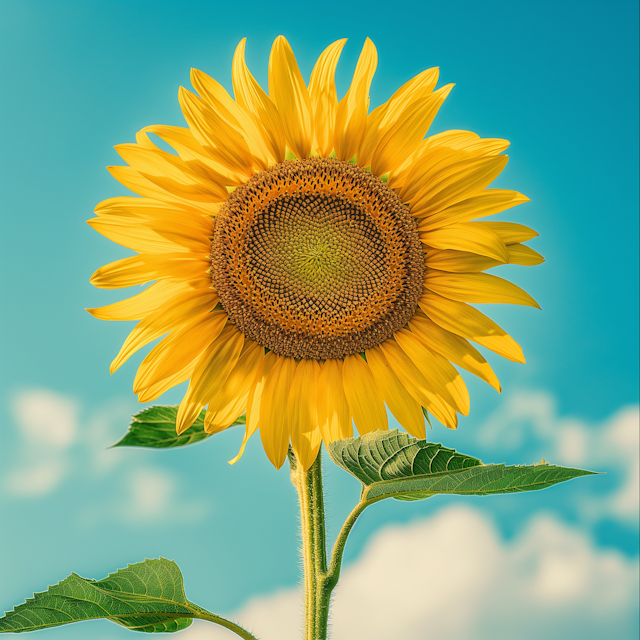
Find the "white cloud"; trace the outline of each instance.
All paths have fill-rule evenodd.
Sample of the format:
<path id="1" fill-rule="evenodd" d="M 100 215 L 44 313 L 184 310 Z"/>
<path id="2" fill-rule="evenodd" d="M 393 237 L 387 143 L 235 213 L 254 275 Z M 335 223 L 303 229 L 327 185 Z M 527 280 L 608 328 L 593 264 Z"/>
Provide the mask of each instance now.
<path id="1" fill-rule="evenodd" d="M 158 468 L 146 467 L 139 467 L 131 472 L 125 485 L 126 499 L 114 504 L 113 509 L 101 510 L 103 516 L 114 516 L 129 523 L 143 523 L 163 521 L 169 518 L 183 522 L 192 522 L 200 520 L 206 515 L 208 508 L 205 502 L 194 499 L 180 499 L 177 495 L 178 482 L 174 475 Z"/>
<path id="2" fill-rule="evenodd" d="M 12 408 L 16 421 L 24 434 L 29 440 L 51 447 L 64 449 L 70 446 L 76 440 L 77 428 L 78 405 L 75 400 L 43 389 L 34 389 L 21 392 L 14 399 Z"/>
<path id="3" fill-rule="evenodd" d="M 514 450 L 522 446 L 527 438 L 535 440 L 536 451 L 535 456 L 544 457 L 552 463 L 609 472 L 612 476 L 621 476 L 614 490 L 603 494 L 585 496 L 580 505 L 584 515 L 593 520 L 605 517 L 618 519 L 628 524 L 637 526 L 640 500 L 640 411 L 637 405 L 622 408 L 600 424 L 589 424 L 575 418 L 559 416 L 554 398 L 549 394 L 542 392 L 523 392 L 511 396 L 488 418 L 478 431 L 478 443 L 488 448 Z"/>
<path id="4" fill-rule="evenodd" d="M 422 640 L 427 636 L 440 640 L 517 638 L 523 640 L 580 638 L 584 640 L 633 637 L 638 598 L 638 565 L 616 552 L 599 548 L 581 531 L 545 514 L 535 516 L 519 535 L 505 542 L 491 521 L 477 509 L 453 506 L 439 511 L 433 518 L 402 526 L 387 527 L 375 535 L 359 559 L 344 570 L 332 605 L 332 640 L 392 640 Z M 301 595 L 298 589 L 292 589 L 252 600 L 230 617 L 256 633 L 261 640 L 298 640 L 301 627 Z M 196 624 L 183 634 L 183 640 L 223 640 L 232 634 L 204 623 Z"/>
<path id="5" fill-rule="evenodd" d="M 111 500 L 104 504 L 93 504 L 80 514 L 82 522 L 92 524 L 109 519 L 116 519 L 128 524 L 153 523 L 177 519 L 183 522 L 196 522 L 206 515 L 208 508 L 206 502 L 193 498 L 184 498 L 180 492 L 180 480 L 165 470 L 150 466 L 144 462 L 148 456 L 142 451 L 134 458 L 124 449 L 110 448 L 123 434 L 131 419 L 132 400 L 116 399 L 96 408 L 83 418 L 83 429 L 78 428 L 80 405 L 76 400 L 46 389 L 29 389 L 19 393 L 13 398 L 12 407 L 19 436 L 14 463 L 0 479 L 0 483 L 6 494 L 16 497 L 35 498 L 47 495 L 58 489 L 65 478 L 82 477 L 83 483 L 109 484 Z"/>
<path id="6" fill-rule="evenodd" d="M 67 450 L 77 442 L 79 405 L 74 399 L 43 389 L 29 389 L 18 393 L 13 400 L 12 410 L 20 435 L 20 444 L 13 468 L 8 470 L 3 483 L 5 491 L 10 494 L 23 497 L 48 495 L 58 487 L 67 474 L 68 468 Z"/>

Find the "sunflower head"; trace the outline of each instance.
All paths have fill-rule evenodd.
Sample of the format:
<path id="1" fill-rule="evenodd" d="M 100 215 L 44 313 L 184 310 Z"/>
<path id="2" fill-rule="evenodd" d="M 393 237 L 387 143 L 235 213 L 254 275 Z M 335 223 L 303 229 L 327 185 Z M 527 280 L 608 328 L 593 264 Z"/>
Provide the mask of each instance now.
<path id="1" fill-rule="evenodd" d="M 361 433 L 387 428 L 387 408 L 411 435 L 425 438 L 424 416 L 432 415 L 449 428 L 457 427 L 457 413 L 468 414 L 470 397 L 455 364 L 501 390 L 492 369 L 470 341 L 517 362 L 525 362 L 520 347 L 503 330 L 469 303 L 538 304 L 517 286 L 484 271 L 506 263 L 533 265 L 542 262 L 541 256 L 522 243 L 538 234 L 523 225 L 482 220 L 528 200 L 518 192 L 487 188 L 505 166 L 507 142 L 457 130 L 426 136 L 452 85 L 436 89 L 438 69 L 424 71 L 397 90 L 387 102 L 368 113 L 369 93 L 378 53 L 367 38 L 347 93 L 338 101 L 334 76 L 345 39 L 326 47 L 305 84 L 288 41 L 280 35 L 274 43 L 269 61 L 269 94 L 260 87 L 245 64 L 243 39 L 234 55 L 232 71 L 234 98 L 213 78 L 193 69 L 191 79 L 198 95 L 181 88 L 178 96 L 188 127 L 149 126 L 137 134 L 135 143 L 115 147 L 128 165 L 109 168 L 114 177 L 141 197 L 113 198 L 100 203 L 90 224 L 106 237 L 134 250 L 136 255 L 100 268 L 90 280 L 98 287 L 115 288 L 150 283 L 140 294 L 89 312 L 102 319 L 139 321 L 112 364 L 113 372 L 137 350 L 163 336 L 141 363 L 133 386 L 141 402 L 152 401 L 174 385 L 190 380 L 176 419 L 178 433 L 188 429 L 206 406 L 205 429 L 211 433 L 224 430 L 246 411 L 246 430 L 238 460 L 249 437 L 258 429 L 268 458 L 281 467 L 290 442 L 304 469 L 313 464 L 321 443 L 352 436 L 353 422 Z M 170 154 L 155 145 L 149 134 L 158 136 L 176 151 Z"/>

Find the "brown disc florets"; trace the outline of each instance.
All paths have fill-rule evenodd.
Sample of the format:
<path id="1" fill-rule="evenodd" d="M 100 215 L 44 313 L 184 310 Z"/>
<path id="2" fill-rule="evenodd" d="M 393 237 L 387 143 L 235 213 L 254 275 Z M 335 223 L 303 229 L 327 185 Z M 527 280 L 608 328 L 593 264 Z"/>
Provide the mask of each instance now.
<path id="1" fill-rule="evenodd" d="M 398 196 L 383 182 L 359 166 L 332 158 L 311 158 L 281 163 L 255 175 L 249 182 L 233 191 L 216 220 L 211 256 L 213 284 L 230 319 L 245 335 L 279 355 L 309 359 L 343 358 L 380 344 L 408 322 L 415 310 L 423 286 L 424 258 L 414 220 Z"/>

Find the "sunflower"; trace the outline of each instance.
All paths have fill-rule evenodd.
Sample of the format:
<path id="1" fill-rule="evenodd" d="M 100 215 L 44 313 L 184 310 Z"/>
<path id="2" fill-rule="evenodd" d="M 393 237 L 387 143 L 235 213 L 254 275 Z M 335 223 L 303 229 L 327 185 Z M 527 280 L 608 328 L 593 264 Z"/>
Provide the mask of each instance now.
<path id="1" fill-rule="evenodd" d="M 165 335 L 143 360 L 135 376 L 134 389 L 142 403 L 154 400 L 169 388 L 190 380 L 178 411 L 177 432 L 186 431 L 206 406 L 205 430 L 211 434 L 227 428 L 246 411 L 246 430 L 238 460 L 248 439 L 258 428 L 267 457 L 279 469 L 290 444 L 305 470 L 314 462 L 321 443 L 353 436 L 352 423 L 362 433 L 388 428 L 386 406 L 408 433 L 425 439 L 425 417 L 432 416 L 451 429 L 469 410 L 469 394 L 455 364 L 501 390 L 490 365 L 469 341 L 516 362 L 525 362 L 521 348 L 504 330 L 468 303 L 506 303 L 539 306 L 522 288 L 484 271 L 502 264 L 536 265 L 543 257 L 522 243 L 538 234 L 521 224 L 479 220 L 529 200 L 519 192 L 487 188 L 507 164 L 507 142 L 456 129 L 424 137 L 453 84 L 437 89 L 438 68 L 424 71 L 397 90 L 387 102 L 368 113 L 369 90 L 378 59 L 374 44 L 367 38 L 346 95 L 338 101 L 334 75 L 345 39 L 326 47 L 305 84 L 288 41 L 282 35 L 275 40 L 269 60 L 268 95 L 246 67 L 244 39 L 234 53 L 232 72 L 234 98 L 206 73 L 192 69 L 191 80 L 198 95 L 180 87 L 179 100 L 188 128 L 152 125 L 137 133 L 136 143 L 115 146 L 127 165 L 108 168 L 116 179 L 141 197 L 114 197 L 99 204 L 90 225 L 106 237 L 138 253 L 98 269 L 90 280 L 95 286 L 110 289 L 154 282 L 135 296 L 88 312 L 104 320 L 139 320 L 110 367 L 113 373 L 138 349 Z M 172 154 L 156 146 L 149 133 L 176 150 Z"/>

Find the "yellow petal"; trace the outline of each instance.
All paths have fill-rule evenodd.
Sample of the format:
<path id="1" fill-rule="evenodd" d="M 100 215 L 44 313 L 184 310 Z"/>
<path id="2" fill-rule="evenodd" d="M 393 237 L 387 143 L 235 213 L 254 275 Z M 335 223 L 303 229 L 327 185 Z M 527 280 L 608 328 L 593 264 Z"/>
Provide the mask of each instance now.
<path id="1" fill-rule="evenodd" d="M 512 244 L 507 246 L 509 257 L 509 263 L 530 266 L 541 264 L 544 260 L 543 256 L 534 250 L 527 246 L 522 244 Z"/>
<path id="2" fill-rule="evenodd" d="M 444 102 L 454 85 L 450 84 L 427 96 L 415 101 L 407 109 L 403 111 L 397 122 L 382 136 L 372 155 L 371 171 L 375 176 L 380 176 L 401 166 L 407 158 L 415 152 L 425 136 L 439 109 Z"/>
<path id="3" fill-rule="evenodd" d="M 163 280 L 153 284 L 137 295 L 109 305 L 98 308 L 86 309 L 93 317 L 105 320 L 116 320 L 123 321 L 143 319 L 176 294 L 189 289 L 188 285 L 183 283 L 169 280 Z"/>
<path id="4" fill-rule="evenodd" d="M 288 418 L 292 448 L 303 469 L 308 470 L 317 457 L 321 441 L 320 429 L 318 425 L 316 396 L 320 371 L 320 367 L 317 361 L 303 359 L 297 365 L 291 386 L 289 398 L 289 413 Z"/>
<path id="5" fill-rule="evenodd" d="M 286 457 L 288 448 L 290 428 L 288 422 L 288 400 L 295 369 L 295 361 L 291 358 L 280 357 L 269 373 L 261 398 L 259 426 L 262 443 L 268 458 L 277 469 L 281 467 Z"/>
<path id="6" fill-rule="evenodd" d="M 438 272 L 430 269 L 425 276 L 425 287 L 442 296 L 461 302 L 484 303 L 495 303 L 516 304 L 540 308 L 538 304 L 530 295 L 514 284 L 496 276 L 482 273 L 456 273 Z"/>
<path id="7" fill-rule="evenodd" d="M 320 364 L 321 370 L 319 376 L 317 399 L 317 410 L 318 422 L 323 439 L 327 445 L 331 442 L 353 436 L 352 422 L 346 397 L 344 393 L 342 367 L 342 361 L 330 359 Z"/>
<path id="8" fill-rule="evenodd" d="M 216 433 L 229 427 L 246 409 L 249 395 L 257 374 L 261 367 L 265 356 L 263 347 L 251 340 L 245 338 L 244 348 L 236 365 L 230 374 L 223 387 L 216 392 L 209 402 L 205 419 L 204 426 L 206 433 Z"/>
<path id="9" fill-rule="evenodd" d="M 143 176 L 130 166 L 110 166 L 106 168 L 116 180 L 134 192 L 142 196 L 167 203 L 174 203 L 181 208 L 189 207 L 191 210 L 198 211 L 211 215 L 217 214 L 219 207 L 219 203 L 208 203 L 190 200 L 177 196 L 167 191 Z"/>
<path id="10" fill-rule="evenodd" d="M 461 161 L 442 170 L 435 174 L 432 182 L 421 189 L 411 203 L 412 214 L 417 217 L 433 214 L 478 193 L 486 188 L 500 173 L 508 161 L 508 156 L 491 156 L 491 157 Z"/>
<path id="11" fill-rule="evenodd" d="M 113 374 L 131 355 L 147 344 L 184 323 L 195 315 L 208 312 L 216 306 L 219 298 L 212 291 L 205 289 L 203 291 L 197 292 L 190 291 L 177 295 L 139 322 L 126 339 L 115 359 L 111 364 L 110 370 Z"/>
<path id="12" fill-rule="evenodd" d="M 210 267 L 210 263 L 205 257 L 195 257 L 191 254 L 175 253 L 171 254 L 150 255 L 144 254 L 138 255 L 116 261 L 102 267 L 91 276 L 90 281 L 94 286 L 107 289 L 122 288 L 145 283 L 153 280 L 172 277 L 176 278 L 183 277 L 189 279 L 194 279 L 202 278 Z"/>
<path id="13" fill-rule="evenodd" d="M 334 135 L 334 147 L 337 158 L 346 161 L 350 160 L 356 153 L 362 141 L 366 128 L 370 86 L 377 64 L 377 51 L 371 40 L 367 37 L 357 64 L 350 88 L 338 105 L 336 119 Z"/>
<path id="14" fill-rule="evenodd" d="M 442 328 L 426 317 L 414 316 L 409 323 L 411 330 L 430 348 L 452 362 L 481 378 L 500 392 L 501 388 L 498 379 L 490 366 L 482 355 L 463 338 Z"/>
<path id="15" fill-rule="evenodd" d="M 437 393 L 450 405 L 460 413 L 464 415 L 468 415 L 470 404 L 469 394 L 462 378 L 456 369 L 451 365 L 449 361 L 433 351 L 415 334 L 410 331 L 403 329 L 394 334 L 396 341 Z"/>
<path id="16" fill-rule="evenodd" d="M 508 245 L 525 242 L 539 235 L 535 230 L 520 224 L 505 222 L 477 222 L 476 225 L 481 225 L 497 234 L 502 239 L 504 243 Z"/>
<path id="17" fill-rule="evenodd" d="M 163 125 L 152 125 L 144 128 L 137 135 L 149 132 L 153 133 L 175 149 L 178 154 L 188 165 L 193 172 L 205 178 L 210 179 L 219 184 L 239 186 L 247 180 L 245 174 L 232 169 L 221 161 L 219 156 L 214 155 L 198 142 L 189 128 Z"/>
<path id="18" fill-rule="evenodd" d="M 459 222 L 465 222 L 478 218 L 496 214 L 519 204 L 530 201 L 527 197 L 515 191 L 496 189 L 489 189 L 481 194 L 464 200 L 433 214 L 421 218 L 418 227 L 420 231 L 428 231 L 442 226 Z"/>
<path id="19" fill-rule="evenodd" d="M 253 117 L 242 107 L 234 101 L 222 85 L 205 73 L 196 69 L 191 69 L 191 80 L 193 85 L 202 97 L 216 112 L 246 140 L 255 163 L 262 171 L 269 166 L 270 154 L 264 139 L 264 131 L 259 128 Z"/>
<path id="20" fill-rule="evenodd" d="M 394 340 L 388 340 L 379 345 L 388 363 L 400 382 L 419 404 L 430 412 L 443 424 L 447 427 L 453 429 L 457 429 L 457 415 L 455 411 L 433 388 L 430 383 L 406 354 Z"/>
<path id="21" fill-rule="evenodd" d="M 182 369 L 171 376 L 162 380 L 146 389 L 138 393 L 138 401 L 141 403 L 152 402 L 162 395 L 166 391 L 175 386 L 181 384 L 191 377 L 197 363 L 197 359 L 195 359 Z"/>
<path id="22" fill-rule="evenodd" d="M 251 113 L 264 130 L 267 145 L 272 156 L 277 163 L 285 160 L 285 148 L 286 144 L 284 132 L 284 123 L 275 105 L 260 86 L 248 69 L 245 60 L 245 50 L 246 38 L 239 43 L 234 55 L 232 67 L 232 77 L 235 97 L 237 102 L 250 113 Z"/>
<path id="23" fill-rule="evenodd" d="M 358 431 L 362 434 L 378 430 L 388 430 L 387 417 L 383 401 L 372 374 L 365 360 L 359 355 L 348 355 L 343 362 L 343 378 L 344 392 L 346 397 Z"/>
<path id="24" fill-rule="evenodd" d="M 309 158 L 313 134 L 312 110 L 308 91 L 300 72 L 292 50 L 287 40 L 282 36 L 278 36 L 273 44 L 269 61 L 269 94 L 282 117 L 288 147 L 300 159 Z"/>
<path id="25" fill-rule="evenodd" d="M 322 52 L 315 65 L 311 75 L 309 86 L 309 93 L 313 115 L 314 133 L 313 146 L 319 155 L 328 156 L 333 148 L 333 134 L 338 103 L 335 84 L 335 72 L 341 52 L 347 40 L 343 39 L 331 44 Z"/>
<path id="26" fill-rule="evenodd" d="M 473 341 L 510 360 L 523 363 L 525 362 L 521 347 L 498 325 L 476 309 L 466 304 L 448 299 L 428 291 L 419 300 L 420 307 L 428 317 L 441 327 L 464 338 Z"/>
<path id="27" fill-rule="evenodd" d="M 253 159 L 246 142 L 240 134 L 230 126 L 202 99 L 180 86 L 179 93 L 179 100 L 183 114 L 194 136 L 202 146 L 223 165 L 243 174 L 249 179 L 253 173 Z"/>
<path id="28" fill-rule="evenodd" d="M 427 267 L 434 269 L 450 272 L 480 272 L 505 263 L 500 261 L 473 253 L 463 251 L 451 250 L 441 250 L 429 249 L 427 251 L 425 263 Z"/>
<path id="29" fill-rule="evenodd" d="M 180 370 L 200 356 L 205 349 L 216 339 L 223 329 L 228 318 L 224 311 L 212 311 L 197 315 L 183 326 L 176 329 L 152 349 L 142 362 L 135 376 L 133 389 L 135 394 L 147 388 L 172 375 L 175 371 Z"/>
<path id="30" fill-rule="evenodd" d="M 279 357 L 272 352 L 268 352 L 264 357 L 251 386 L 247 402 L 246 422 L 245 433 L 238 455 L 228 462 L 234 465 L 243 455 L 248 440 L 258 428 L 260 417 L 260 411 L 262 407 L 262 397 L 267 380 L 273 366 L 278 362 Z"/>
<path id="31" fill-rule="evenodd" d="M 367 125 L 364 137 L 357 153 L 357 163 L 364 167 L 370 166 L 373 153 L 382 138 L 390 128 L 401 118 L 403 113 L 413 100 L 429 95 L 437 83 L 439 72 L 439 68 L 431 68 L 422 72 L 410 80 L 397 90 L 388 101 L 374 110 L 367 118 Z"/>
<path id="32" fill-rule="evenodd" d="M 194 209 L 181 203 L 173 202 L 164 202 L 144 197 L 125 197 L 110 198 L 101 202 L 95 207 L 94 211 L 98 217 L 104 217 L 112 219 L 135 221 L 143 221 L 151 223 L 172 221 L 176 224 L 181 224 L 190 229 L 195 233 L 203 235 L 211 235 L 213 226 L 210 212 L 205 213 L 201 210 Z"/>
<path id="33" fill-rule="evenodd" d="M 451 249 L 470 252 L 489 257 L 503 263 L 508 262 L 508 253 L 505 244 L 497 234 L 488 229 L 477 226 L 477 223 L 458 223 L 429 231 L 420 232 L 420 240 L 428 245 L 437 249 Z"/>
<path id="34" fill-rule="evenodd" d="M 400 382 L 387 362 L 382 351 L 378 346 L 366 351 L 367 362 L 372 373 L 377 387 L 380 391 L 387 405 L 400 424 L 412 435 L 420 439 L 425 439 L 424 418 L 420 404 L 414 399 Z"/>
<path id="35" fill-rule="evenodd" d="M 223 202 L 229 196 L 223 182 L 218 183 L 201 175 L 194 173 L 182 159 L 160 150 L 151 150 L 136 144 L 122 144 L 114 147 L 121 157 L 142 176 L 160 187 L 169 193 L 184 199 L 206 203 L 217 202 Z"/>
<path id="36" fill-rule="evenodd" d="M 176 430 L 179 435 L 193 424 L 203 408 L 218 389 L 222 387 L 236 364 L 243 347 L 244 337 L 233 325 L 227 325 L 220 335 L 206 350 L 198 360 L 187 391 L 179 407 L 176 422 Z"/>
<path id="37" fill-rule="evenodd" d="M 88 220 L 87 223 L 100 234 L 117 243 L 140 253 L 157 254 L 186 252 L 199 249 L 205 251 L 210 242 L 209 237 L 198 234 L 191 234 L 186 228 L 173 228 L 169 225 L 163 224 L 146 224 L 142 221 L 123 218 L 116 216 L 102 216 Z M 156 226 L 157 231 L 152 227 Z"/>

